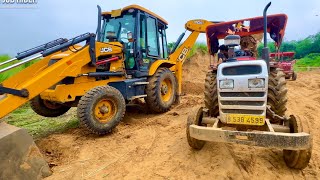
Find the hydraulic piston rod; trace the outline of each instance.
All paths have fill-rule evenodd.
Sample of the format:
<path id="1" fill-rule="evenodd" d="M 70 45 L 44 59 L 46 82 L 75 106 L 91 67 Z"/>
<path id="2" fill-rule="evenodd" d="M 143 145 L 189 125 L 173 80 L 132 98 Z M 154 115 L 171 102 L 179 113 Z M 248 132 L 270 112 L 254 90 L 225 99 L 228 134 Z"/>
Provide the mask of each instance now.
<path id="1" fill-rule="evenodd" d="M 0 70 L 0 73 L 7 71 L 21 65 L 31 61 L 38 58 L 42 57 L 42 55 L 40 54 L 38 55 L 33 57 L 22 61 L 20 62 L 7 67 Z"/>
<path id="2" fill-rule="evenodd" d="M 7 64 L 16 60 L 17 60 L 17 58 L 13 58 L 13 59 L 8 60 L 4 62 L 0 63 L 0 66 Z"/>

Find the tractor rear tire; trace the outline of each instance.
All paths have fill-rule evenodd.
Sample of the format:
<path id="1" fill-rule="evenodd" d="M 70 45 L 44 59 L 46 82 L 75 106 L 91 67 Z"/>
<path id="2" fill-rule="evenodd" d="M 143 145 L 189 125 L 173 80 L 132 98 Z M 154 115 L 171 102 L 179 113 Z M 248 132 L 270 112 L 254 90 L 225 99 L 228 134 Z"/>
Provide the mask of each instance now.
<path id="1" fill-rule="evenodd" d="M 205 141 L 196 139 L 190 136 L 190 126 L 192 125 L 205 126 L 207 125 L 202 124 L 203 113 L 203 109 L 202 107 L 198 107 L 192 114 L 188 116 L 186 130 L 187 139 L 189 146 L 196 150 L 201 150 L 205 144 Z"/>
<path id="2" fill-rule="evenodd" d="M 147 97 L 145 99 L 149 109 L 153 112 L 156 113 L 161 113 L 169 111 L 171 107 L 174 103 L 176 98 L 177 88 L 176 79 L 170 69 L 161 67 L 157 70 L 155 74 L 148 79 L 149 84 L 147 85 L 146 90 Z"/>
<path id="3" fill-rule="evenodd" d="M 215 117 L 217 117 L 219 114 L 218 98 L 217 89 L 217 84 L 216 73 L 212 71 L 210 71 L 206 74 L 205 83 L 205 88 L 204 92 L 205 100 L 204 98 L 206 108 L 209 110 L 209 115 Z"/>
<path id="4" fill-rule="evenodd" d="M 83 96 L 81 98 L 78 104 L 77 114 L 81 124 L 94 134 L 100 135 L 104 135 L 111 132 L 120 122 L 123 118 L 125 113 L 126 107 L 125 100 L 120 91 L 110 86 L 99 86 L 94 88 L 89 91 Z"/>
<path id="5" fill-rule="evenodd" d="M 292 75 L 292 79 L 294 82 L 297 78 L 297 73 L 295 72 L 294 71 Z"/>
<path id="6" fill-rule="evenodd" d="M 66 113 L 71 107 L 63 105 L 63 104 L 56 103 L 49 101 L 41 99 L 41 98 L 39 95 L 35 97 L 30 101 L 30 105 L 34 112 L 35 112 L 39 115 L 46 117 L 57 117 L 62 115 Z"/>
<path id="7" fill-rule="evenodd" d="M 312 150 L 312 137 L 311 140 L 311 144 L 309 148 L 305 150 L 283 150 L 283 154 L 284 160 L 286 163 L 288 167 L 296 169 L 303 169 L 307 167 L 311 158 Z M 291 116 L 289 123 L 291 133 L 297 133 L 304 132 L 310 134 L 309 126 L 307 121 L 302 122 L 299 117 L 297 118 L 296 118 L 293 116 Z"/>
<path id="8" fill-rule="evenodd" d="M 272 111 L 276 113 L 277 115 L 282 116 L 284 115 L 287 109 L 286 107 L 287 101 L 287 90 L 286 85 L 285 74 L 281 71 L 283 70 L 276 68 L 278 69 L 271 69 L 270 76 L 269 74 L 268 97 L 267 104 L 271 107 Z M 267 117 L 272 121 L 270 122 L 274 122 L 274 121 L 271 117 Z"/>

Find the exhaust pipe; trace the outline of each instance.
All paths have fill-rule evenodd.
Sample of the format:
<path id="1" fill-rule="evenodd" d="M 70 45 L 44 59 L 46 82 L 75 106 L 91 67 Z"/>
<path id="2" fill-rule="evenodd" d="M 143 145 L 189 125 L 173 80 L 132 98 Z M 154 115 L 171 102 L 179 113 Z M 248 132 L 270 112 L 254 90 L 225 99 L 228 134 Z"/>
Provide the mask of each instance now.
<path id="1" fill-rule="evenodd" d="M 22 61 L 20 62 L 7 67 L 0 70 L 0 73 L 5 72 L 9 70 L 19 66 L 26 63 L 38 58 L 42 57 L 42 55 L 40 54 L 36 56 Z M 14 60 L 12 59 L 5 62 L 11 61 Z M 16 59 L 15 57 L 14 59 Z"/>
<path id="2" fill-rule="evenodd" d="M 100 6 L 98 5 L 97 4 L 98 12 L 98 23 L 96 32 L 97 36 L 97 41 L 101 41 L 101 18 L 102 12 L 101 14 L 102 11 Z"/>
<path id="3" fill-rule="evenodd" d="M 271 2 L 269 2 L 264 9 L 263 15 L 264 19 L 264 46 L 266 49 L 267 45 L 267 11 L 270 6 L 271 6 Z"/>
<path id="4" fill-rule="evenodd" d="M 263 15 L 264 19 L 264 48 L 262 50 L 262 59 L 264 59 L 267 65 L 268 71 L 270 74 L 270 65 L 269 52 L 270 54 L 267 42 L 267 23 L 268 25 L 267 20 L 267 11 L 271 4 L 271 2 L 269 2 L 264 9 Z"/>

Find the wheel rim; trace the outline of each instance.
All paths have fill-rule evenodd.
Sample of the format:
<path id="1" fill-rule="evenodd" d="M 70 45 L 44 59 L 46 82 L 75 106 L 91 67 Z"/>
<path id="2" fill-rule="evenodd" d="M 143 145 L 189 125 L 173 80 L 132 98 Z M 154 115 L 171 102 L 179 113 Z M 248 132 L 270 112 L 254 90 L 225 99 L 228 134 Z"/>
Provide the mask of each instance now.
<path id="1" fill-rule="evenodd" d="M 101 99 L 96 105 L 94 109 L 94 113 L 97 120 L 101 123 L 107 123 L 111 121 L 115 115 L 117 111 L 117 107 L 115 105 L 114 101 L 113 101 L 109 99 Z"/>
<path id="2" fill-rule="evenodd" d="M 171 80 L 169 79 L 164 79 L 161 84 L 160 91 L 162 100 L 165 102 L 168 102 L 170 100 L 173 93 L 172 90 L 173 90 L 173 86 Z"/>

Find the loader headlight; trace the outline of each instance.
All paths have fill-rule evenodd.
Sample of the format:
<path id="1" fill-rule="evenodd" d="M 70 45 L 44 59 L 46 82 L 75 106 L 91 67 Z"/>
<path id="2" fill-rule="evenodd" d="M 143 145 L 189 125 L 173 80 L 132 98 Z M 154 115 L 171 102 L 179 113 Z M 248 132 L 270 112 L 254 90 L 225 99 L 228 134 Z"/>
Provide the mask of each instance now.
<path id="1" fill-rule="evenodd" d="M 221 89 L 233 89 L 234 87 L 234 80 L 229 79 L 227 80 L 220 80 L 219 85 Z"/>
<path id="2" fill-rule="evenodd" d="M 265 86 L 265 79 L 257 78 L 255 79 L 249 79 L 248 82 L 248 87 L 251 88 L 264 88 Z"/>

